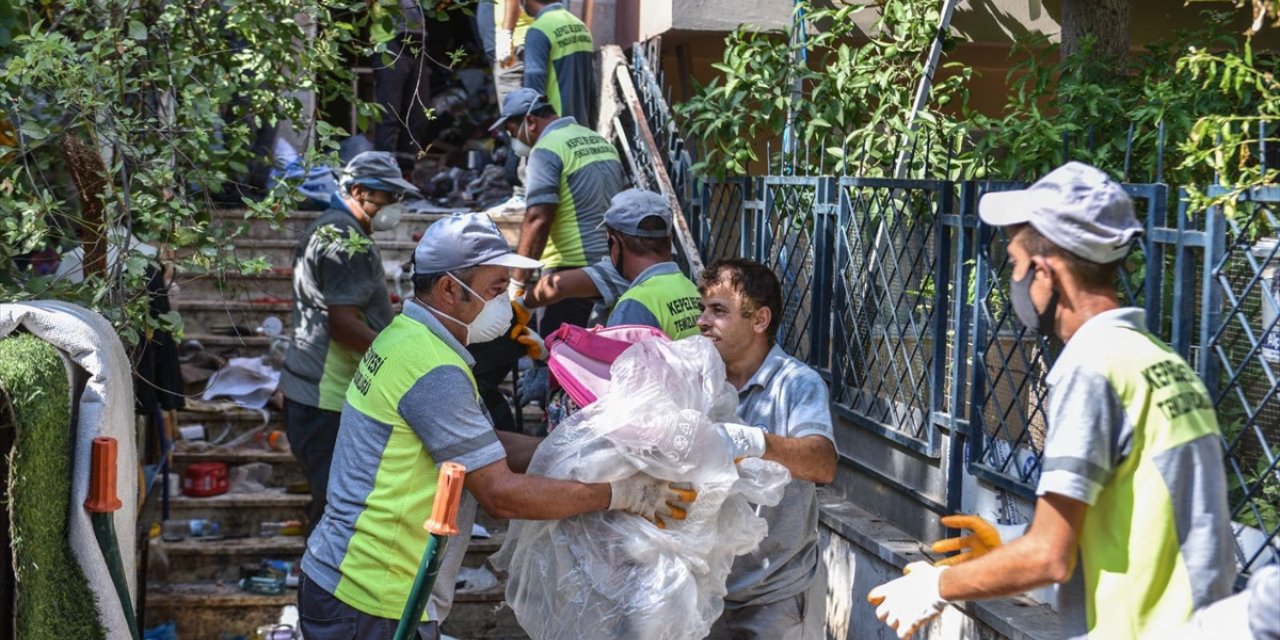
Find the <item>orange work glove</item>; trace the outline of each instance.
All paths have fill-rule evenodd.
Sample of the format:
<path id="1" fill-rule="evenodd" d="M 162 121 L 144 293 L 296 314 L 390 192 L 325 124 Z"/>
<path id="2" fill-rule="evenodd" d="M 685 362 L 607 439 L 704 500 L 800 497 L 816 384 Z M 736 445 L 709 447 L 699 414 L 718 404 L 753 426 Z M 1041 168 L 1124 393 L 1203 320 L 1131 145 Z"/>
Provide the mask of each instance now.
<path id="1" fill-rule="evenodd" d="M 527 355 L 532 359 L 542 361 L 548 357 L 548 352 L 543 338 L 528 326 L 532 316 L 531 312 L 523 305 L 523 298 L 512 300 L 513 316 L 513 324 L 508 337 L 525 346 Z"/>
<path id="2" fill-rule="evenodd" d="M 933 543 L 932 550 L 937 553 L 964 552 L 946 558 L 936 563 L 935 566 L 950 566 L 983 556 L 1003 544 L 998 530 L 988 521 L 978 515 L 952 515 L 942 517 L 941 522 L 949 528 L 971 530 L 974 534 L 944 539 Z"/>

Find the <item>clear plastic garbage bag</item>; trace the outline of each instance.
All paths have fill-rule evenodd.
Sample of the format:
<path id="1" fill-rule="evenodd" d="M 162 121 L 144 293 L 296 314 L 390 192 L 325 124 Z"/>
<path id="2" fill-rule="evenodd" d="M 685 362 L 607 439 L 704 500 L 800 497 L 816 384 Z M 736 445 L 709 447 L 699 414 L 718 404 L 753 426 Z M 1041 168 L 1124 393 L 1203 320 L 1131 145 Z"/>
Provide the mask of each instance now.
<path id="1" fill-rule="evenodd" d="M 641 472 L 666 480 L 693 483 L 699 494 L 684 521 L 669 521 L 665 530 L 633 514 L 603 511 L 558 521 L 514 521 L 502 549 L 494 557 L 495 565 L 508 571 L 507 600 L 525 631 L 535 640 L 590 639 L 697 640 L 705 637 L 722 612 L 726 581 L 735 556 L 753 551 L 767 533 L 767 524 L 752 505 L 777 505 L 791 476 L 782 465 L 753 458 L 734 464 L 728 439 L 720 423 L 736 421 L 737 395 L 726 381 L 723 363 L 709 340 L 697 336 L 676 342 L 646 340 L 630 347 L 611 366 L 611 388 L 601 399 L 570 417 L 539 446 L 528 471 L 532 474 L 589 482 L 611 482 Z"/>

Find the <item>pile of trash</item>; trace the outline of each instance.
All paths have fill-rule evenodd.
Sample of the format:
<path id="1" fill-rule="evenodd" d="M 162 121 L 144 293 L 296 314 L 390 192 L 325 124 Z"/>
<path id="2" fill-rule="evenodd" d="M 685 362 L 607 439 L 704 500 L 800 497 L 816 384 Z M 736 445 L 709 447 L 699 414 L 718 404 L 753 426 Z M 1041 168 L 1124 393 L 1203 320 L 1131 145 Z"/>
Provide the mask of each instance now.
<path id="1" fill-rule="evenodd" d="M 557 521 L 514 521 L 503 547 L 493 560 L 509 572 L 507 599 L 522 626 L 535 640 L 570 638 L 608 638 L 658 640 L 692 640 L 705 637 L 722 611 L 725 583 L 735 556 L 753 551 L 767 533 L 767 525 L 752 505 L 777 505 L 791 476 L 783 466 L 755 458 L 735 463 L 727 437 L 719 423 L 736 422 L 737 395 L 727 383 L 722 360 L 708 339 L 696 337 L 679 341 L 645 340 L 627 349 L 612 365 L 610 390 L 591 405 L 567 418 L 538 448 L 528 473 L 587 482 L 610 482 L 641 472 L 668 481 L 692 483 L 699 493 L 685 520 L 668 522 L 665 530 L 626 512 L 599 512 Z"/>

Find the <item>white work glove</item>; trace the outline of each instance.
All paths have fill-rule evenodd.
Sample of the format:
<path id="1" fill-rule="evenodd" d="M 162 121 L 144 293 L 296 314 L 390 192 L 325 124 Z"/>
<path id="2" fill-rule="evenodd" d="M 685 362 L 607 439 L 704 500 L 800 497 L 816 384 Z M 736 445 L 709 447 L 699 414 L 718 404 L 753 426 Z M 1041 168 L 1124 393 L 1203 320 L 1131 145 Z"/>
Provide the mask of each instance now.
<path id="1" fill-rule="evenodd" d="M 498 29 L 496 33 L 495 44 L 495 53 L 497 61 L 501 63 L 508 61 L 513 55 L 513 31 L 502 29 Z"/>
<path id="2" fill-rule="evenodd" d="M 666 528 L 663 517 L 677 520 L 686 519 L 688 506 L 696 500 L 697 493 L 688 483 L 674 483 L 657 479 L 642 473 L 637 473 L 626 478 L 611 482 L 611 495 L 609 509 L 628 512 L 645 518 L 660 528 Z"/>
<path id="3" fill-rule="evenodd" d="M 749 457 L 762 457 L 766 450 L 766 442 L 764 430 L 758 427 L 723 422 L 722 427 L 726 433 L 734 461 Z"/>
<path id="4" fill-rule="evenodd" d="M 936 567 L 927 562 L 918 561 L 905 566 L 904 576 L 872 589 L 867 598 L 870 603 L 876 606 L 877 618 L 896 631 L 901 640 L 909 638 L 920 628 L 942 612 L 948 602 L 939 595 L 939 575 L 949 567 Z"/>
<path id="5" fill-rule="evenodd" d="M 519 301 L 522 307 L 524 306 L 524 297 L 526 286 L 526 282 L 511 278 L 509 281 L 507 290 L 509 298 L 514 301 Z"/>

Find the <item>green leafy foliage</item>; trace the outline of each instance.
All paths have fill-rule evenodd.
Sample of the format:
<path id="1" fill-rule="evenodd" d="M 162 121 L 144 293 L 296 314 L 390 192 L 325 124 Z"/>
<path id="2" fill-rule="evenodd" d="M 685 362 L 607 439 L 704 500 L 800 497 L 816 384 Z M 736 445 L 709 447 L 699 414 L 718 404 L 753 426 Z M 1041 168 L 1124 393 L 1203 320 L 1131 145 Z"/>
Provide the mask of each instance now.
<path id="1" fill-rule="evenodd" d="M 1134 55 L 1125 69 L 1092 54 L 1094 43 L 1086 40 L 1076 53 L 1062 60 L 1058 46 L 1037 33 L 1015 42 L 1011 57 L 1019 61 L 1008 72 L 1009 97 L 1003 114 L 995 119 L 971 112 L 968 117 L 975 132 L 982 132 L 975 145 L 977 176 L 1001 179 L 1030 180 L 1069 159 L 1084 161 L 1132 181 L 1160 180 L 1177 185 L 1207 184 L 1214 180 L 1215 168 L 1198 158 L 1189 158 L 1182 142 L 1191 138 L 1203 119 L 1252 113 L 1263 107 L 1260 93 L 1244 91 L 1228 92 L 1205 90 L 1193 71 L 1201 64 L 1193 61 L 1206 47 L 1230 57 L 1249 45 L 1230 31 L 1229 14 L 1205 12 L 1200 29 L 1177 32 Z M 1161 155 L 1161 124 L 1164 129 L 1163 159 Z"/>
<path id="2" fill-rule="evenodd" d="M 837 172 L 860 170 L 865 175 L 890 175 L 903 149 L 922 138 L 950 139 L 959 132 L 958 124 L 943 107 L 965 102 L 972 69 L 951 63 L 941 65 L 945 71 L 933 86 L 931 102 L 912 119 L 911 108 L 940 19 L 938 3 L 926 0 L 888 0 L 882 3 L 852 4 L 831 8 L 803 0 L 797 5 L 813 32 L 802 34 L 741 28 L 727 36 L 723 60 L 713 65 L 722 75 L 696 91 L 693 98 L 676 107 L 684 129 L 701 141 L 704 155 L 696 169 L 713 176 L 745 173 L 748 163 L 762 160 L 758 151 L 763 140 L 781 136 L 791 119 L 796 134 L 794 161 L 801 171 L 833 170 Z M 862 12 L 880 11 L 874 37 L 866 40 L 853 18 Z M 918 165 L 946 153 L 945 145 L 935 145 L 926 152 L 923 143 L 912 158 Z"/>
<path id="3" fill-rule="evenodd" d="M 302 96 L 313 91 L 318 104 L 340 100 L 356 105 L 359 127 L 367 127 L 379 109 L 353 95 L 353 62 L 385 53 L 401 9 L 398 0 L 274 0 L 267 2 L 244 0 L 52 0 L 12 4 L 0 1 L 11 13 L 0 12 L 0 300 L 54 298 L 77 302 L 111 319 L 125 341 L 132 343 L 159 328 L 175 328 L 170 320 L 148 318 L 145 290 L 149 267 L 168 259 L 184 274 L 256 273 L 273 267 L 259 256 L 235 256 L 235 241 L 254 220 L 281 221 L 301 197 L 287 184 L 257 200 L 243 202 L 244 217 L 230 222 L 212 215 L 216 194 L 228 193 L 257 160 L 252 146 L 259 126 L 289 121 L 310 147 L 302 150 L 304 165 L 337 164 L 337 141 L 349 133 L 303 114 Z M 26 261 L 34 250 L 61 254 L 75 248 L 102 245 L 111 259 L 104 269 L 88 269 L 83 284 L 36 273 Z M 101 156 L 100 187 L 81 195 L 65 148 L 70 141 Z M 473 8 L 477 0 L 451 0 L 423 6 L 430 17 Z M 130 235 L 160 250 L 155 256 L 139 252 Z"/>
<path id="4" fill-rule="evenodd" d="M 178 269 L 214 273 L 240 269 L 230 246 L 243 224 L 224 225 L 212 216 L 212 196 L 242 179 L 255 159 L 251 146 L 259 124 L 305 123 L 298 92 L 350 93 L 351 76 L 345 58 L 356 44 L 357 25 L 334 20 L 337 13 L 351 8 L 333 0 L 132 2 L 71 0 L 28 4 L 19 8 L 13 42 L 0 50 L 0 108 L 18 135 L 0 139 L 0 299 L 59 298 L 97 309 L 115 324 L 125 342 L 133 342 L 162 325 L 148 317 L 145 290 L 148 267 L 166 256 L 176 257 Z M 93 242 L 100 237 L 113 258 L 103 271 L 89 269 L 83 284 L 35 275 L 21 260 L 34 249 L 61 252 Z M 70 140 L 100 155 L 100 190 L 78 195 L 64 147 Z M 294 203 L 290 190 L 283 187 L 259 202 L 247 203 L 246 219 L 280 219 Z M 337 130 L 328 130 L 307 153 L 307 162 L 318 162 L 336 149 Z M 120 228 L 161 251 L 158 257 L 139 252 L 127 233 L 109 233 Z M 88 216 L 83 198 L 97 202 L 102 216 Z"/>

